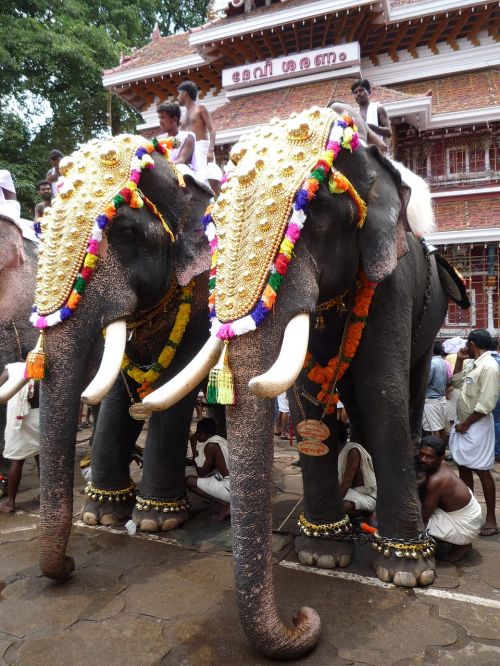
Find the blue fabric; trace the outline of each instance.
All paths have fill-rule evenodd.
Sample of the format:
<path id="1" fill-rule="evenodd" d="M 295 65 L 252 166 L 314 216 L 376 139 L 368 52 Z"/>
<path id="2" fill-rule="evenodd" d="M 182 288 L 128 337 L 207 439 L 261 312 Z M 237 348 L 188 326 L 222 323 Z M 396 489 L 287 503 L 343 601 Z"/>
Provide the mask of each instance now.
<path id="1" fill-rule="evenodd" d="M 448 372 L 446 362 L 439 356 L 432 356 L 428 385 L 426 391 L 426 399 L 435 399 L 444 397 L 448 381 Z"/>

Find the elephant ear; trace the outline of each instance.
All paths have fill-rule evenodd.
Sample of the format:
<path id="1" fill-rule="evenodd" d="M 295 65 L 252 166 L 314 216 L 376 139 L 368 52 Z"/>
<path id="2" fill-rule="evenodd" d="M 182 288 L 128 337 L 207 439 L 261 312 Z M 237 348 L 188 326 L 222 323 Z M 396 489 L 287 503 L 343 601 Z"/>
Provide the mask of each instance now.
<path id="1" fill-rule="evenodd" d="M 405 232 L 410 230 L 406 214 L 406 210 L 411 192 L 409 187 L 402 181 L 401 175 L 388 159 L 381 155 L 376 147 L 372 146 L 365 150 L 373 172 L 373 180 L 366 200 L 368 211 L 365 223 L 359 234 L 359 244 L 364 270 L 369 280 L 375 282 L 381 282 L 391 274 L 396 267 L 398 259 L 408 252 Z"/>
<path id="2" fill-rule="evenodd" d="M 213 192 L 207 187 L 189 175 L 184 175 L 185 184 L 185 197 L 175 244 L 175 270 L 178 281 L 181 286 L 185 286 L 195 277 L 210 269 L 210 254 L 208 242 L 202 226 L 201 221 Z"/>

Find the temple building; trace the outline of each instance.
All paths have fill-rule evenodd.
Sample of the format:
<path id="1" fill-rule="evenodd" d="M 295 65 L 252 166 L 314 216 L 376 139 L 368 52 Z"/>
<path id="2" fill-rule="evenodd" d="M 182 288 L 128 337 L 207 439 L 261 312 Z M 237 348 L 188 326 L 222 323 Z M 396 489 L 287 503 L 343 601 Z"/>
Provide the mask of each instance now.
<path id="1" fill-rule="evenodd" d="M 438 230 L 428 238 L 462 271 L 473 307 L 464 312 L 451 303 L 442 336 L 463 335 L 471 328 L 485 327 L 497 336 L 500 330 L 498 303 L 500 264 L 500 49 L 498 45 L 500 10 L 497 0 L 380 0 L 231 0 L 203 26 L 164 38 L 156 28 L 148 44 L 121 59 L 119 66 L 104 72 L 103 84 L 111 93 L 119 96 L 143 116 L 137 130 L 150 137 L 160 131 L 155 107 L 162 101 L 176 99 L 178 84 L 189 79 L 198 85 L 201 101 L 210 110 L 217 132 L 217 161 L 223 164 L 231 146 L 242 135 L 275 117 L 286 118 L 291 112 L 336 100 L 355 104 L 350 88 L 354 80 L 364 77 L 372 83 L 371 99 L 384 105 L 392 125 L 394 157 L 425 178 L 431 187 Z"/>

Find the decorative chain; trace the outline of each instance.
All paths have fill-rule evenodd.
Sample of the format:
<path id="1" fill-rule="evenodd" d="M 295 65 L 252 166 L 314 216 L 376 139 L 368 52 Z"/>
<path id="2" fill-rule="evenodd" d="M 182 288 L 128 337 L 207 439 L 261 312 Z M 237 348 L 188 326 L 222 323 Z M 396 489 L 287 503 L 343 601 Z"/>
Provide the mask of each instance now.
<path id="1" fill-rule="evenodd" d="M 308 521 L 303 512 L 299 514 L 298 523 L 299 531 L 309 537 L 332 538 L 343 538 L 352 534 L 353 528 L 352 524 L 348 515 L 336 522 L 327 524 L 315 524 Z"/>
<path id="2" fill-rule="evenodd" d="M 90 499 L 94 501 L 105 502 L 116 502 L 125 501 L 129 499 L 133 499 L 135 497 L 137 490 L 135 483 L 131 481 L 129 486 L 127 488 L 119 490 L 110 490 L 100 489 L 96 487 L 90 482 L 88 482 L 86 487 L 85 492 Z"/>
<path id="3" fill-rule="evenodd" d="M 417 559 L 419 556 L 425 559 L 432 557 L 436 549 L 436 541 L 426 532 L 422 533 L 417 540 L 401 540 L 380 536 L 377 531 L 373 536 L 372 547 L 375 550 L 382 553 L 387 557 L 394 555 L 398 558 Z"/>
<path id="4" fill-rule="evenodd" d="M 153 509 L 160 510 L 166 513 L 169 512 L 178 512 L 191 509 L 191 503 L 188 497 L 186 496 L 178 500 L 167 501 L 151 498 L 145 498 L 137 495 L 136 500 L 136 508 L 140 511 L 147 511 Z"/>

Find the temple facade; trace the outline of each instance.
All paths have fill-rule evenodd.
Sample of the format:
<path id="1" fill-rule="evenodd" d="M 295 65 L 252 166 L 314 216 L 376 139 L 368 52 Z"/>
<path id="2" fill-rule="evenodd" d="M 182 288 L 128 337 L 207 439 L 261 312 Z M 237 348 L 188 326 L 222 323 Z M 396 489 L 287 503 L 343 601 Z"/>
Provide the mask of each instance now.
<path id="1" fill-rule="evenodd" d="M 498 306 L 500 263 L 500 51 L 498 44 L 500 9 L 497 1 L 451 0 L 311 0 L 230 0 L 222 11 L 203 26 L 164 38 L 156 28 L 148 44 L 121 59 L 120 65 L 103 73 L 103 85 L 113 94 L 118 95 L 142 115 L 139 131 L 150 137 L 160 131 L 155 107 L 162 101 L 176 99 L 176 87 L 184 80 L 194 80 L 200 91 L 200 100 L 210 110 L 217 132 L 217 160 L 223 164 L 231 146 L 242 135 L 277 116 L 281 118 L 314 104 L 325 105 L 334 100 L 355 104 L 350 88 L 354 80 L 364 77 L 372 83 L 371 99 L 383 103 L 393 127 L 393 156 L 427 180 L 431 188 L 438 231 L 428 237 L 463 274 L 473 307 L 467 312 L 450 305 L 442 336 L 464 335 L 472 328 L 484 327 L 497 336 L 500 329 Z"/>

